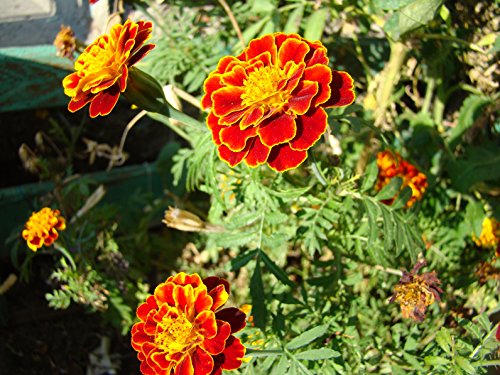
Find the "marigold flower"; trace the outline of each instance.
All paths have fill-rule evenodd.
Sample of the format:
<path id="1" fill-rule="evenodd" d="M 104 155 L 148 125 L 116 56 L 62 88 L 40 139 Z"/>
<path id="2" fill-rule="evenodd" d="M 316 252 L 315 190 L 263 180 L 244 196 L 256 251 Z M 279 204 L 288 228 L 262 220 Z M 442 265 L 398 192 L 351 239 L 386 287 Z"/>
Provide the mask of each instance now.
<path id="1" fill-rule="evenodd" d="M 425 317 L 425 309 L 436 300 L 440 301 L 439 293 L 443 293 L 438 285 L 442 283 L 437 277 L 435 271 L 419 275 L 415 274 L 427 263 L 424 260 L 416 263 L 410 272 L 404 271 L 399 283 L 394 288 L 394 293 L 390 301 L 391 302 L 395 301 L 400 304 L 403 317 L 412 319 L 418 322 L 422 322 Z"/>
<path id="2" fill-rule="evenodd" d="M 113 26 L 109 34 L 101 36 L 88 46 L 75 62 L 75 72 L 63 79 L 64 93 L 72 98 L 68 105 L 69 112 L 75 112 L 90 103 L 89 113 L 92 118 L 109 114 L 116 104 L 120 94 L 126 90 L 129 73 L 129 68 L 138 62 L 154 48 L 155 44 L 144 44 L 151 36 L 152 22 L 141 21 L 135 22 L 128 20 L 123 25 L 119 24 Z"/>
<path id="3" fill-rule="evenodd" d="M 416 167 L 405 160 L 397 153 L 393 153 L 387 150 L 377 154 L 378 177 L 376 185 L 376 190 L 379 191 L 390 182 L 393 177 L 401 177 L 403 181 L 401 187 L 401 189 L 408 186 L 412 189 L 412 195 L 406 204 L 406 207 L 411 207 L 417 200 L 421 200 L 428 185 L 426 175 L 418 171 Z M 383 203 L 392 204 L 396 197 L 385 201 Z"/>
<path id="4" fill-rule="evenodd" d="M 209 277 L 202 280 L 198 274 L 181 273 L 170 277 L 156 288 L 153 295 L 149 296 L 146 301 L 137 308 L 137 316 L 141 320 L 132 327 L 132 346 L 138 353 L 138 358 L 141 362 L 140 370 L 142 374 L 154 375 L 187 374 L 205 375 L 210 374 L 221 374 L 222 370 L 233 370 L 240 367 L 245 353 L 245 348 L 237 337 L 232 335 L 245 327 L 245 313 L 236 307 L 220 309 L 227 301 L 230 290 L 228 282 L 218 277 Z"/>
<path id="5" fill-rule="evenodd" d="M 327 116 L 325 108 L 346 106 L 354 101 L 353 81 L 348 73 L 330 69 L 326 48 L 319 41 L 311 42 L 295 34 L 274 33 L 252 40 L 247 48 L 238 56 L 226 56 L 220 60 L 215 71 L 210 74 L 204 84 L 205 94 L 202 99 L 203 108 L 211 108 L 207 121 L 207 127 L 211 130 L 220 158 L 232 167 L 243 161 L 249 166 L 254 167 L 266 163 L 274 170 L 281 172 L 297 167 L 307 158 L 307 150 L 317 142 L 327 128 Z"/>
<path id="6" fill-rule="evenodd" d="M 25 225 L 25 228 L 22 232 L 23 239 L 27 241 L 28 247 L 35 252 L 44 245 L 49 246 L 53 244 L 59 237 L 58 230 L 61 231 L 66 228 L 66 224 L 65 219 L 61 216 L 60 211 L 46 207 L 37 212 L 33 212 L 31 216 Z"/>
<path id="7" fill-rule="evenodd" d="M 494 248 L 500 246 L 500 223 L 493 218 L 485 217 L 482 224 L 482 229 L 479 239 L 473 234 L 473 240 L 477 246 L 485 248 Z"/>

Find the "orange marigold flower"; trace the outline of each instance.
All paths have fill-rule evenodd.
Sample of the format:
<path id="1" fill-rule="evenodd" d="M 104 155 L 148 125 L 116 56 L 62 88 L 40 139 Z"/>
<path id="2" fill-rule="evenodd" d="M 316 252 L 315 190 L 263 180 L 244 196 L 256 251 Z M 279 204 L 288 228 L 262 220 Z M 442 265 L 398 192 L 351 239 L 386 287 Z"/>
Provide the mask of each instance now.
<path id="1" fill-rule="evenodd" d="M 395 301 L 400 304 L 403 317 L 412 319 L 418 322 L 422 322 L 425 317 L 425 309 L 436 300 L 440 301 L 439 293 L 443 292 L 438 286 L 441 282 L 434 271 L 420 275 L 415 274 L 426 264 L 425 260 L 416 263 L 410 272 L 404 271 L 399 283 L 394 288 L 394 293 L 390 301 L 391 302 Z"/>
<path id="2" fill-rule="evenodd" d="M 31 216 L 25 225 L 25 228 L 22 232 L 22 236 L 27 242 L 28 247 L 35 252 L 44 245 L 49 246 L 53 244 L 57 239 L 59 235 L 57 230 L 61 231 L 66 228 L 66 221 L 61 215 L 59 210 L 56 210 L 46 207 L 37 212 L 33 212 Z"/>
<path id="3" fill-rule="evenodd" d="M 494 248 L 500 246 L 500 223 L 493 218 L 485 217 L 482 224 L 482 229 L 479 239 L 473 234 L 473 240 L 477 246 L 485 248 Z"/>
<path id="4" fill-rule="evenodd" d="M 151 37 L 152 23 L 144 21 L 134 22 L 128 19 L 123 25 L 119 24 L 113 26 L 108 35 L 101 36 L 88 46 L 75 62 L 75 72 L 64 78 L 63 83 L 65 94 L 72 98 L 68 105 L 69 112 L 75 112 L 90 103 L 89 113 L 92 118 L 109 114 L 116 104 L 120 94 L 126 90 L 130 67 L 142 59 L 148 52 L 154 48 L 155 44 L 143 44 Z"/>
<path id="5" fill-rule="evenodd" d="M 202 99 L 203 108 L 211 108 L 207 123 L 221 159 L 232 167 L 243 161 L 249 166 L 254 167 L 266 163 L 274 170 L 281 172 L 297 167 L 307 158 L 307 150 L 317 142 L 327 128 L 327 116 L 325 108 L 346 106 L 354 101 L 353 79 L 345 72 L 332 70 L 328 65 L 327 49 L 319 41 L 311 42 L 295 34 L 274 33 L 252 40 L 247 48 L 238 56 L 226 56 L 220 60 L 216 70 L 210 74 L 204 84 L 205 94 Z"/>
<path id="6" fill-rule="evenodd" d="M 202 280 L 198 274 L 181 273 L 170 277 L 156 288 L 153 295 L 149 296 L 137 309 L 137 316 L 141 320 L 132 327 L 132 346 L 138 353 L 138 358 L 141 362 L 140 370 L 142 374 L 152 375 L 189 374 L 203 375 L 212 374 L 221 374 L 222 370 L 233 370 L 240 367 L 245 353 L 245 346 L 232 334 L 244 328 L 246 316 L 244 312 L 237 308 L 221 308 L 226 302 L 229 296 L 230 288 L 227 281 L 218 277 L 209 277 Z"/>
<path id="7" fill-rule="evenodd" d="M 411 207 L 417 200 L 421 200 L 428 185 L 427 182 L 427 177 L 416 168 L 416 167 L 405 160 L 397 153 L 393 153 L 387 150 L 377 154 L 378 177 L 376 185 L 376 190 L 379 191 L 390 182 L 393 177 L 401 177 L 403 181 L 402 184 L 401 189 L 408 186 L 412 189 L 412 195 L 406 204 L 406 207 Z M 396 197 L 383 202 L 387 204 L 392 204 Z"/>

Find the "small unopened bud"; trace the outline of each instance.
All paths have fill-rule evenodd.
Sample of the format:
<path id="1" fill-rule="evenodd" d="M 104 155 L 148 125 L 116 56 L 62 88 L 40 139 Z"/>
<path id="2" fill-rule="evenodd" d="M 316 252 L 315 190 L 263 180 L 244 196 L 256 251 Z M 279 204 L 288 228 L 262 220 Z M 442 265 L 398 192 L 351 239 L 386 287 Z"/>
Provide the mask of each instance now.
<path id="1" fill-rule="evenodd" d="M 130 102 L 140 108 L 149 112 L 161 113 L 167 116 L 169 115 L 169 105 L 165 97 L 164 92 L 162 87 L 155 78 L 135 67 L 130 67 L 127 83 L 127 88 L 123 94 Z"/>

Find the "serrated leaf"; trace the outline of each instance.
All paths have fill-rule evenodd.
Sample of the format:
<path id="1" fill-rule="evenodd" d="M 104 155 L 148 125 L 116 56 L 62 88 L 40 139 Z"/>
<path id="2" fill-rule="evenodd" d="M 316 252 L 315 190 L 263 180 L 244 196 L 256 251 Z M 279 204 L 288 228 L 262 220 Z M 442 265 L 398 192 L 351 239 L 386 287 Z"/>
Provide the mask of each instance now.
<path id="1" fill-rule="evenodd" d="M 289 361 L 287 357 L 283 355 L 280 359 L 277 365 L 273 368 L 272 367 L 271 374 L 274 375 L 279 375 L 286 374 L 289 366 Z"/>
<path id="2" fill-rule="evenodd" d="M 436 335 L 436 341 L 443 351 L 444 351 L 449 355 L 451 355 L 451 351 L 452 341 L 450 333 L 447 329 L 443 327 L 440 330 Z"/>
<path id="3" fill-rule="evenodd" d="M 390 249 L 394 240 L 395 223 L 394 218 L 392 213 L 389 209 L 381 208 L 383 218 L 384 230 L 384 247 L 387 253 Z"/>
<path id="4" fill-rule="evenodd" d="M 264 330 L 267 320 L 267 309 L 265 303 L 265 296 L 263 283 L 261 275 L 260 265 L 257 263 L 253 274 L 250 281 L 250 293 L 252 300 L 252 313 L 254 320 L 255 326 Z"/>
<path id="5" fill-rule="evenodd" d="M 271 273 L 279 280 L 283 283 L 293 288 L 295 287 L 295 284 L 289 279 L 287 274 L 270 259 L 266 253 L 259 249 L 259 256 L 262 260 Z"/>
<path id="6" fill-rule="evenodd" d="M 216 238 L 216 243 L 220 246 L 228 248 L 231 247 L 238 247 L 247 245 L 253 241 L 257 239 L 258 231 L 251 231 L 249 232 L 243 232 L 218 234 Z"/>
<path id="7" fill-rule="evenodd" d="M 424 359 L 426 365 L 431 366 L 437 366 L 446 365 L 450 363 L 451 362 L 447 359 L 442 357 L 434 356 L 426 356 Z"/>
<path id="8" fill-rule="evenodd" d="M 363 181 L 361 185 L 360 190 L 362 192 L 364 192 L 372 188 L 375 183 L 377 179 L 378 173 L 378 167 L 376 162 L 375 160 L 368 164 L 363 177 Z"/>
<path id="9" fill-rule="evenodd" d="M 328 6 L 317 10 L 312 13 L 308 18 L 305 25 L 304 38 L 313 41 L 321 39 L 324 29 L 329 10 Z"/>
<path id="10" fill-rule="evenodd" d="M 373 3 L 376 7 L 385 10 L 396 10 L 401 8 L 415 1 L 416 0 L 374 0 Z"/>
<path id="11" fill-rule="evenodd" d="M 292 189 L 279 191 L 280 190 L 267 189 L 268 193 L 279 198 L 281 198 L 287 200 L 295 199 L 302 196 L 308 191 L 310 190 L 312 186 L 308 186 L 308 187 Z"/>
<path id="12" fill-rule="evenodd" d="M 397 41 L 405 34 L 418 28 L 425 25 L 434 18 L 436 12 L 442 4 L 442 0 L 417 0 L 395 11 L 384 26 L 384 30 L 390 38 Z"/>
<path id="13" fill-rule="evenodd" d="M 412 191 L 411 187 L 407 186 L 405 186 L 400 192 L 391 206 L 392 209 L 396 210 L 405 207 L 405 206 L 407 202 L 412 196 Z"/>
<path id="14" fill-rule="evenodd" d="M 365 199 L 364 202 L 365 207 L 368 218 L 369 232 L 368 242 L 368 246 L 372 246 L 376 240 L 378 236 L 378 230 L 377 219 L 379 212 L 378 206 L 369 199 Z"/>
<path id="15" fill-rule="evenodd" d="M 323 360 L 338 357 L 342 354 L 334 350 L 327 348 L 322 348 L 320 349 L 313 349 L 301 352 L 294 355 L 295 358 L 299 360 Z"/>
<path id="16" fill-rule="evenodd" d="M 463 357 L 456 355 L 455 357 L 454 355 L 454 360 L 457 365 L 468 374 L 476 374 L 476 370 L 475 369 L 469 361 L 469 360 Z"/>
<path id="17" fill-rule="evenodd" d="M 228 230 L 232 230 L 248 226 L 260 219 L 261 219 L 262 215 L 260 212 L 256 211 L 252 212 L 237 213 L 231 216 L 229 221 L 224 225 Z"/>
<path id="18" fill-rule="evenodd" d="M 304 332 L 290 341 L 285 347 L 289 350 L 294 350 L 305 346 L 311 342 L 315 340 L 326 333 L 328 329 L 328 325 L 321 325 L 308 330 Z"/>
<path id="19" fill-rule="evenodd" d="M 450 148 L 454 149 L 467 129 L 468 129 L 473 125 L 476 118 L 482 108 L 487 104 L 491 103 L 491 98 L 484 96 L 475 95 L 471 95 L 465 99 L 460 108 L 459 113 L 457 125 L 453 128 L 449 136 L 447 141 Z"/>
<path id="20" fill-rule="evenodd" d="M 481 202 L 473 201 L 469 201 L 466 208 L 465 217 L 471 228 L 476 237 L 479 238 L 482 230 L 482 223 L 484 218 L 484 214 Z"/>
<path id="21" fill-rule="evenodd" d="M 386 185 L 383 187 L 375 197 L 376 199 L 380 201 L 390 199 L 394 197 L 400 190 L 402 183 L 402 179 L 399 177 L 395 177 Z"/>
<path id="22" fill-rule="evenodd" d="M 231 271 L 235 271 L 246 265 L 249 261 L 253 259 L 257 256 L 258 251 L 256 248 L 255 250 L 247 251 L 238 255 L 237 257 L 231 260 Z"/>

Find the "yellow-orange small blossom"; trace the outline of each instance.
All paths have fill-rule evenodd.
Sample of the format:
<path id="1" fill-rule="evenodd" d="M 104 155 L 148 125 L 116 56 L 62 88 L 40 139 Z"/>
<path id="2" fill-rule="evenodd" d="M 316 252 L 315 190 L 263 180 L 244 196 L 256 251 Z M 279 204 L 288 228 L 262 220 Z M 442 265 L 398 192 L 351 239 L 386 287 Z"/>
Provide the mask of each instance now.
<path id="1" fill-rule="evenodd" d="M 37 212 L 34 212 L 26 223 L 25 228 L 22 232 L 23 239 L 27 241 L 28 247 L 35 252 L 44 245 L 49 246 L 53 244 L 57 239 L 59 235 L 58 231 L 63 231 L 66 227 L 66 221 L 61 215 L 60 211 L 46 207 Z"/>
<path id="2" fill-rule="evenodd" d="M 478 239 L 474 234 L 473 239 L 477 246 L 485 248 L 494 248 L 498 246 L 500 242 L 500 223 L 493 218 L 486 217 L 483 221 L 482 226 L 482 230 Z"/>

